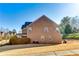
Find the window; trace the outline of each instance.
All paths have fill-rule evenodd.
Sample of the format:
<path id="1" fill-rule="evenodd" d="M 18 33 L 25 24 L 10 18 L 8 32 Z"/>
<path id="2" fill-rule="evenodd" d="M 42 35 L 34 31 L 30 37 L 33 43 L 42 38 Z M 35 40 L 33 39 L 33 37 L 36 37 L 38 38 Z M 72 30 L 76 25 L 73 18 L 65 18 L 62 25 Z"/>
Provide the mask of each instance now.
<path id="1" fill-rule="evenodd" d="M 41 36 L 41 39 L 45 39 L 45 36 Z"/>
<path id="2" fill-rule="evenodd" d="M 15 35 L 19 38 L 22 38 L 21 34 L 19 34 Z"/>
<path id="3" fill-rule="evenodd" d="M 60 32 L 58 27 L 57 29 L 56 27 L 56 31 L 59 32 Z"/>
<path id="4" fill-rule="evenodd" d="M 48 32 L 48 27 L 44 27 L 44 32 Z"/>
<path id="5" fill-rule="evenodd" d="M 32 27 L 29 27 L 28 29 L 28 33 L 31 33 L 32 31 Z"/>
<path id="6" fill-rule="evenodd" d="M 23 38 L 19 35 L 17 35 L 18 38 Z"/>

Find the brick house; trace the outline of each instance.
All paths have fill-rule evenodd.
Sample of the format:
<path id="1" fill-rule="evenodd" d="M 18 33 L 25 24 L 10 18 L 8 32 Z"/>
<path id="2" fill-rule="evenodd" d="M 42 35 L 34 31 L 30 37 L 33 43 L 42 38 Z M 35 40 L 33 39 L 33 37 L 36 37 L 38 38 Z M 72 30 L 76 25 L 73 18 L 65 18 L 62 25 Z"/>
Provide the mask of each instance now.
<path id="1" fill-rule="evenodd" d="M 58 44 L 62 42 L 62 40 L 61 35 L 59 31 L 58 26 L 54 21 L 50 20 L 47 16 L 44 15 L 42 16 L 30 24 L 26 26 L 26 27 L 22 29 L 22 35 L 26 36 L 31 39 L 31 42 L 29 43 L 40 43 L 43 44 L 41 43 L 46 44 L 44 43 L 49 44 Z"/>

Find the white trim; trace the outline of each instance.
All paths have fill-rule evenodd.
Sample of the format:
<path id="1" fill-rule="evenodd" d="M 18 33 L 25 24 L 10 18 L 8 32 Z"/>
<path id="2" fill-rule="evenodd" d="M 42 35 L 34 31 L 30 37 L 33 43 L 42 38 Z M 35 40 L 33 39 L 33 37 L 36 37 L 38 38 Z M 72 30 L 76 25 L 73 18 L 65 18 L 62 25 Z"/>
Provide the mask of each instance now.
<path id="1" fill-rule="evenodd" d="M 44 27 L 44 32 L 47 32 L 45 33 L 49 32 L 49 30 L 47 26 Z"/>
<path id="2" fill-rule="evenodd" d="M 32 31 L 32 27 L 28 27 L 27 29 L 27 33 L 31 33 Z"/>

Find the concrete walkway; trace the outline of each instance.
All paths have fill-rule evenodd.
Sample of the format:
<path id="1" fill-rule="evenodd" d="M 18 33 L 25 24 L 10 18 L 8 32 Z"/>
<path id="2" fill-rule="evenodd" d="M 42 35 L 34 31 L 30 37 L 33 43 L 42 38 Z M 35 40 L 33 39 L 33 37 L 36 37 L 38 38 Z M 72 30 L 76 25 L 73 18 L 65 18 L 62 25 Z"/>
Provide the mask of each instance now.
<path id="1" fill-rule="evenodd" d="M 58 51 L 45 53 L 36 54 L 32 54 L 29 56 L 61 56 L 73 54 L 79 54 L 79 50 L 69 50 L 65 51 Z"/>

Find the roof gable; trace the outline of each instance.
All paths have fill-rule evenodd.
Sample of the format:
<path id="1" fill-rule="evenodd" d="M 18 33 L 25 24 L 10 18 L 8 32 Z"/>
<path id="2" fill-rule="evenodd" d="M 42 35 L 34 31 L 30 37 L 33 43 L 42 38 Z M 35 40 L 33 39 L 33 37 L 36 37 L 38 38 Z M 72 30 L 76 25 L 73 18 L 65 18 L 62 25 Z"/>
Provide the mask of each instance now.
<path id="1" fill-rule="evenodd" d="M 36 20 L 30 23 L 26 26 L 25 27 L 25 28 L 30 26 L 38 22 L 38 21 L 45 20 L 43 21 L 48 21 L 54 24 L 56 25 L 54 26 L 58 26 L 56 23 L 46 16 L 44 15 L 43 15 Z M 43 18 L 44 18 L 44 19 L 43 20 Z M 24 29 L 24 28 L 23 27 L 23 29 Z"/>
<path id="2" fill-rule="evenodd" d="M 46 20 L 56 25 L 57 27 L 58 25 L 56 23 L 46 16 L 44 15 L 42 15 L 42 16 L 38 18 L 38 19 L 34 21 L 30 24 L 28 26 L 32 25 L 37 22 L 43 20 L 44 17 L 44 22 Z"/>

